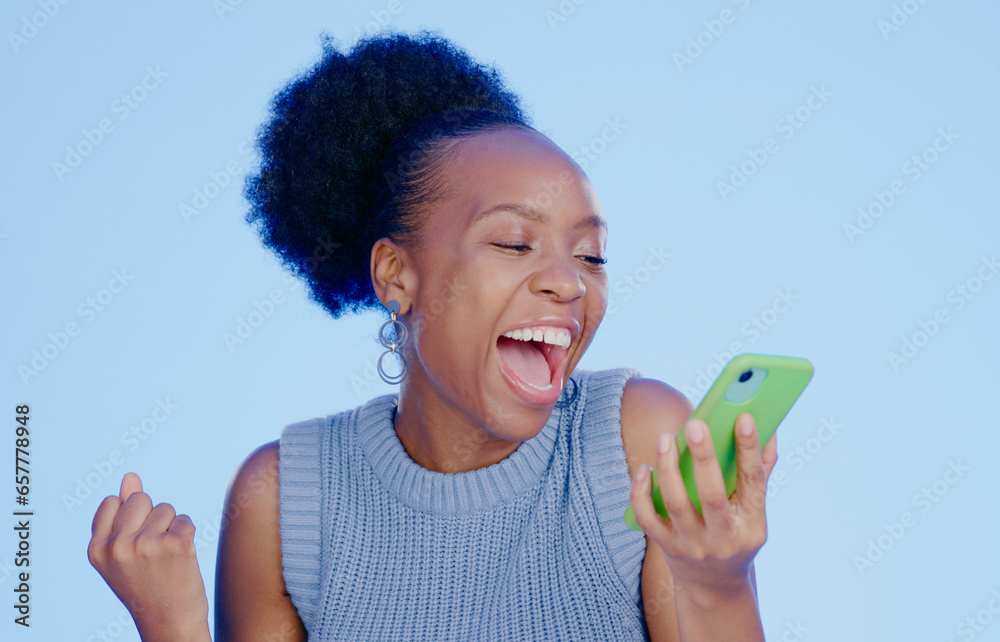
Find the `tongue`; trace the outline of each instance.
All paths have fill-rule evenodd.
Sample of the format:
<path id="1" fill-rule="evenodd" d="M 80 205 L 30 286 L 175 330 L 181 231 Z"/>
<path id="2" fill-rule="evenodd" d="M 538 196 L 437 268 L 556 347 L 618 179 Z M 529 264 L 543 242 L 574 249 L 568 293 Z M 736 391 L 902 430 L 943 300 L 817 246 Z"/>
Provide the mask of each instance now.
<path id="1" fill-rule="evenodd" d="M 547 386 L 550 382 L 551 374 L 546 360 L 541 351 L 533 343 L 502 337 L 500 338 L 497 344 L 498 350 L 504 362 L 513 373 L 523 381 L 538 386 Z"/>

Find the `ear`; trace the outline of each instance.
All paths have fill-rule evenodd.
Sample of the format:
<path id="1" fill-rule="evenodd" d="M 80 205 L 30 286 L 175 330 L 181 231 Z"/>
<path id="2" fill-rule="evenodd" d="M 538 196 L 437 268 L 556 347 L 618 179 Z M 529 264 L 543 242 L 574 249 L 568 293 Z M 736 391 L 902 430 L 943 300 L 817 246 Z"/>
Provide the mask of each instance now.
<path id="1" fill-rule="evenodd" d="M 381 238 L 372 246 L 370 267 L 372 282 L 376 295 L 384 305 L 390 300 L 396 300 L 400 305 L 400 314 L 407 313 L 416 294 L 417 280 L 412 257 L 403 246 L 388 238 Z"/>

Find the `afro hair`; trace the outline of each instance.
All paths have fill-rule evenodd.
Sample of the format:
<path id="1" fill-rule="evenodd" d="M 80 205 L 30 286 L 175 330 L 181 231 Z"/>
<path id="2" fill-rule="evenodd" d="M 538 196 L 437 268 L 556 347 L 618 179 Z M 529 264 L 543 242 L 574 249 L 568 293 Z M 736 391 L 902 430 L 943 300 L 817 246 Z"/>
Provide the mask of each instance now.
<path id="1" fill-rule="evenodd" d="M 399 241 L 409 240 L 418 225 L 420 209 L 437 195 L 450 141 L 497 127 L 530 127 L 517 96 L 510 92 L 494 67 L 481 65 L 443 37 L 426 31 L 413 36 L 393 33 L 361 39 L 345 56 L 329 37 L 324 38 L 322 60 L 275 94 L 269 116 L 256 137 L 261 160 L 258 170 L 247 178 L 244 192 L 251 206 L 246 218 L 268 248 L 275 252 L 287 269 L 306 282 L 312 298 L 335 318 L 345 313 L 379 305 L 370 278 L 370 249 L 383 236 Z"/>

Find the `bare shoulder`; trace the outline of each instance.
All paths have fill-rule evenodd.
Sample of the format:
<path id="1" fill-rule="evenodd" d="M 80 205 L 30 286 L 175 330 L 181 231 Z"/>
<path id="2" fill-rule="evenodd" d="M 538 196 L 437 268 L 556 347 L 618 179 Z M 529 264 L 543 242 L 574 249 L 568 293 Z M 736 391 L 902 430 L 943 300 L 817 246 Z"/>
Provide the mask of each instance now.
<path id="1" fill-rule="evenodd" d="M 267 635 L 276 635 L 289 642 L 305 640 L 305 631 L 285 586 L 281 559 L 279 473 L 279 443 L 275 441 L 259 447 L 245 459 L 232 478 L 227 495 L 218 555 L 216 583 L 216 640 L 245 640 L 268 639 Z"/>
<path id="2" fill-rule="evenodd" d="M 245 510 L 251 513 L 247 518 L 266 519 L 273 517 L 277 519 L 279 478 L 279 444 L 277 440 L 265 444 L 253 451 L 242 463 L 231 480 L 227 497 L 227 506 L 226 521 L 237 519 Z"/>
<path id="3" fill-rule="evenodd" d="M 664 431 L 669 431 L 675 434 L 679 433 L 693 409 L 691 402 L 680 392 L 662 381 L 646 378 L 635 378 L 628 381 L 624 390 L 621 408 L 621 419 L 622 439 L 630 476 L 634 474 L 639 465 L 644 462 L 653 465 L 656 460 L 656 447 L 659 434 Z"/>

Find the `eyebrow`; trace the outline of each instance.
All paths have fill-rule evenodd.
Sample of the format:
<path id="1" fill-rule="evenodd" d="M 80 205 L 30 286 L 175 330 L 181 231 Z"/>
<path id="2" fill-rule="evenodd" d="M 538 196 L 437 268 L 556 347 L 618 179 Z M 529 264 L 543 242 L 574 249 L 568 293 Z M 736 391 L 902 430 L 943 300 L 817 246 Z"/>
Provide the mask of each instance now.
<path id="1" fill-rule="evenodd" d="M 472 223 L 473 227 L 485 219 L 491 216 L 506 212 L 512 213 L 522 218 L 536 222 L 546 224 L 549 220 L 548 215 L 532 207 L 520 204 L 501 204 L 477 214 Z M 592 227 L 607 229 L 606 223 L 603 217 L 595 214 L 583 219 L 576 224 L 573 229 L 575 230 Z"/>

